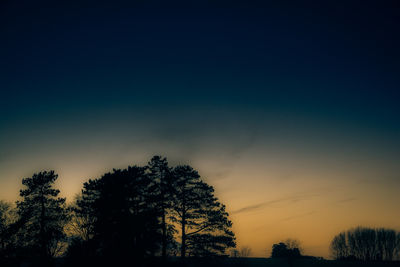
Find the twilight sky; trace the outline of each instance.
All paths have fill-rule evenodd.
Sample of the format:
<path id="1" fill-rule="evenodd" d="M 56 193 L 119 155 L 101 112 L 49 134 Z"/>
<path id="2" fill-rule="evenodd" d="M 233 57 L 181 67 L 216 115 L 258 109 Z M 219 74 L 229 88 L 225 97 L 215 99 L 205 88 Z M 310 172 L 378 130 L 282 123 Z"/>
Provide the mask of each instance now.
<path id="1" fill-rule="evenodd" d="M 129 3 L 78 1 L 74 4 L 61 2 L 11 1 L 0 2 L 0 199 L 15 201 L 23 178 L 45 169 L 54 169 L 59 175 L 58 186 L 69 202 L 79 192 L 83 182 L 112 169 L 135 164 L 143 165 L 155 154 L 166 156 L 172 164 L 189 164 L 198 170 L 205 180 L 216 188 L 217 195 L 230 212 L 239 246 L 251 246 L 254 256 L 270 255 L 272 244 L 286 238 L 298 238 L 302 243 L 306 254 L 329 257 L 329 242 L 336 233 L 358 225 L 391 227 L 400 230 L 399 190 L 400 186 L 400 74 L 400 4 L 386 0 L 380 4 L 366 1 L 329 5 L 316 2 L 278 3 L 240 2 L 188 1 L 178 4 L 150 3 L 146 0 Z"/>

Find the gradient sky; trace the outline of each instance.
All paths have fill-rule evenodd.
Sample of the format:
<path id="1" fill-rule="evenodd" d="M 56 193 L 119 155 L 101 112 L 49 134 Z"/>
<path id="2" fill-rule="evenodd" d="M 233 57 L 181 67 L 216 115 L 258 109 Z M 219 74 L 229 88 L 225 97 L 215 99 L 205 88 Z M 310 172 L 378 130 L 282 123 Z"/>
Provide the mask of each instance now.
<path id="1" fill-rule="evenodd" d="M 306 254 L 329 257 L 329 242 L 336 233 L 358 225 L 391 227 L 400 230 L 400 163 L 400 91 L 400 5 L 394 1 L 346 1 L 330 5 L 324 1 L 269 4 L 249 1 L 241 2 L 188 1 L 178 4 L 151 3 L 139 0 L 131 4 L 82 1 L 75 3 L 56 1 L 9 1 L 0 2 L 0 199 L 15 201 L 23 178 L 45 169 L 54 169 L 59 175 L 58 186 L 70 202 L 79 191 L 83 182 L 112 169 L 135 164 L 143 165 L 155 154 L 166 156 L 172 164 L 189 164 L 198 169 L 203 178 L 216 188 L 216 193 L 230 213 L 239 246 L 251 246 L 254 256 L 270 255 L 272 243 L 288 238 L 298 238 L 303 245 Z"/>

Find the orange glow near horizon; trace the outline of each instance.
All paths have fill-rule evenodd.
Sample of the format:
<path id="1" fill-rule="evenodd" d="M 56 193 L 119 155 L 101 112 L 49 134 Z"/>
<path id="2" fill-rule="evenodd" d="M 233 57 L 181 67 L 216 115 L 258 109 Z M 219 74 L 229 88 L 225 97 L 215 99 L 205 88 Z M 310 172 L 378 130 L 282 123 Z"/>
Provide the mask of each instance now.
<path id="1" fill-rule="evenodd" d="M 253 257 L 265 257 L 270 256 L 272 244 L 290 238 L 299 239 L 305 254 L 330 258 L 329 244 L 334 235 L 344 230 L 360 225 L 375 227 L 387 227 L 399 230 L 400 215 L 396 203 L 400 203 L 400 197 L 396 191 L 395 181 L 382 183 L 375 179 L 375 172 L 370 168 L 360 169 L 352 168 L 332 168 L 327 162 L 316 161 L 312 164 L 299 161 L 295 162 L 274 160 L 264 160 L 249 151 L 231 165 L 221 160 L 219 165 L 212 159 L 197 158 L 190 164 L 199 171 L 204 180 L 215 187 L 216 195 L 227 207 L 237 239 L 238 248 L 246 246 L 251 247 Z M 59 175 L 57 187 L 61 189 L 61 194 L 67 198 L 67 202 L 73 201 L 74 195 L 80 192 L 83 182 L 90 178 L 96 178 L 113 167 L 122 168 L 133 164 L 142 165 L 146 164 L 147 159 L 132 155 L 133 161 L 123 160 L 116 166 L 106 166 L 107 159 L 99 160 L 94 159 L 82 161 L 76 160 L 52 162 L 53 167 Z M 1 197 L 9 201 L 14 201 L 18 195 L 21 179 L 34 173 L 15 170 L 6 174 L 4 170 L 0 175 L 14 178 L 2 183 L 0 190 Z M 186 163 L 171 157 L 169 161 L 171 166 Z"/>

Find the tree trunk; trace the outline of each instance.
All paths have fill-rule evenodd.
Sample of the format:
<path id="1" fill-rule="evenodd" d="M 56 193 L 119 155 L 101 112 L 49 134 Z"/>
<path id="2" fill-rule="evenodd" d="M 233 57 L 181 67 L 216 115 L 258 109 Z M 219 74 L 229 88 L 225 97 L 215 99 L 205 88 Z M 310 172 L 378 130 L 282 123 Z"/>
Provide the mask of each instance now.
<path id="1" fill-rule="evenodd" d="M 47 252 L 45 236 L 44 230 L 45 218 L 45 209 L 44 200 L 44 196 L 42 196 L 41 199 L 41 205 L 40 224 L 40 238 L 42 258 L 47 256 Z"/>
<path id="2" fill-rule="evenodd" d="M 167 232 L 166 225 L 165 210 L 163 207 L 162 216 L 162 257 L 165 261 L 166 258 L 167 244 L 167 235 L 166 230 Z"/>
<path id="3" fill-rule="evenodd" d="M 182 225 L 181 225 L 182 227 L 181 232 L 182 230 L 181 243 L 181 258 L 183 259 L 185 258 L 186 250 L 186 236 L 185 229 L 186 225 L 185 225 L 186 223 L 185 218 L 183 213 L 182 220 Z"/>

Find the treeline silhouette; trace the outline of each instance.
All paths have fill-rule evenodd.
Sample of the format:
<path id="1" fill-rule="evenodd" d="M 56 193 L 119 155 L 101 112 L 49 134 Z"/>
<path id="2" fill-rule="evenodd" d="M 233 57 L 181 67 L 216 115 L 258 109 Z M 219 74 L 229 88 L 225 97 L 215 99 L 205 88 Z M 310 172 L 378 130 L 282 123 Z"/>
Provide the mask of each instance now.
<path id="1" fill-rule="evenodd" d="M 350 260 L 377 261 L 391 261 L 400 257 L 400 233 L 392 229 L 378 228 L 357 227 L 340 233 L 333 238 L 330 247 L 332 253 L 335 259 Z"/>
<path id="2" fill-rule="evenodd" d="M 146 167 L 132 166 L 125 169 L 116 169 L 95 179 L 91 179 L 84 183 L 82 191 L 71 205 L 67 206 L 65 198 L 59 197 L 60 191 L 52 187 L 58 176 L 54 171 L 42 171 L 22 180 L 24 187 L 20 192 L 20 200 L 16 202 L 16 209 L 4 202 L 0 202 L 0 254 L 3 259 L 27 259 L 50 263 L 52 258 L 63 255 L 71 262 L 81 262 L 87 260 L 93 263 L 92 259 L 128 259 L 131 264 L 154 258 L 165 259 L 169 256 L 186 257 L 212 257 L 226 255 L 226 250 L 235 246 L 235 236 L 231 229 L 232 224 L 225 209 L 215 196 L 213 187 L 203 181 L 196 170 L 187 165 L 172 167 L 168 165 L 167 159 L 160 156 L 154 156 Z"/>
<path id="3" fill-rule="evenodd" d="M 235 250 L 236 244 L 231 222 L 223 204 L 215 197 L 213 187 L 203 181 L 197 171 L 187 165 L 170 167 L 166 158 L 155 156 L 144 166 L 130 166 L 124 169 L 116 169 L 99 177 L 85 182 L 81 191 L 71 204 L 67 205 L 65 198 L 60 197 L 60 190 L 53 188 L 58 176 L 54 171 L 42 171 L 22 180 L 23 188 L 20 192 L 20 197 L 15 206 L 0 200 L 0 266 L 13 265 L 18 266 L 22 263 L 28 263 L 34 266 L 54 265 L 54 258 L 61 258 L 66 265 L 109 266 L 121 262 L 141 266 L 183 263 L 189 258 L 204 265 L 210 265 L 210 261 L 202 261 L 212 258 L 214 266 L 222 264 L 219 260 L 228 254 L 230 248 L 231 259 L 249 257 L 252 250 L 248 247 L 244 247 L 240 250 Z M 391 261 L 400 258 L 400 233 L 390 229 L 357 227 L 341 233 L 334 237 L 330 246 L 333 257 L 338 260 L 379 261 Z M 298 240 L 289 239 L 272 246 L 271 260 L 285 260 L 291 267 L 296 260 L 317 260 L 321 262 L 321 258 L 303 255 Z"/>

